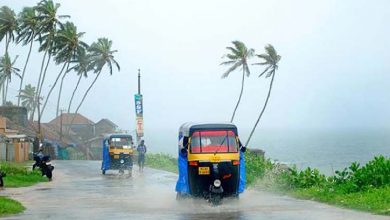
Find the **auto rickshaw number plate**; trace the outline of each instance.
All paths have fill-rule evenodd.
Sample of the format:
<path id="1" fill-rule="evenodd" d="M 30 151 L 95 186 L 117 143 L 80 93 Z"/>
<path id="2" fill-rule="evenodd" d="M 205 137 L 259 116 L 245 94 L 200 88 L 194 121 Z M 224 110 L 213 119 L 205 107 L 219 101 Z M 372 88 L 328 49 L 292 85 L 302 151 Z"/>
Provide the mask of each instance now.
<path id="1" fill-rule="evenodd" d="M 221 160 L 220 156 L 214 156 L 216 155 L 212 156 L 210 159 L 210 162 L 215 163 L 217 163 L 221 161 Z"/>
<path id="2" fill-rule="evenodd" d="M 209 175 L 210 173 L 210 167 L 199 167 L 198 171 L 199 175 Z"/>

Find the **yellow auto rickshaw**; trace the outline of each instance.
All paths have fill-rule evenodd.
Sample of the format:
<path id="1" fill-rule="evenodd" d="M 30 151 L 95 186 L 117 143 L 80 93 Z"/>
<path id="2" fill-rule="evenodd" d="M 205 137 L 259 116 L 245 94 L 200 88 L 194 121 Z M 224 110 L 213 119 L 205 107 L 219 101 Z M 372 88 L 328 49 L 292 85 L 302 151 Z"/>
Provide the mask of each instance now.
<path id="1" fill-rule="evenodd" d="M 242 146 L 238 136 L 237 127 L 231 123 L 184 123 L 179 130 L 179 142 L 178 157 L 179 177 L 176 185 L 177 199 L 179 200 L 189 196 L 206 198 L 212 204 L 217 205 L 221 203 L 222 198 L 227 197 L 234 197 L 238 198 L 239 194 L 243 192 L 245 187 L 245 162 L 243 153 L 246 148 Z"/>
<path id="2" fill-rule="evenodd" d="M 128 170 L 130 176 L 132 174 L 133 160 L 134 153 L 135 151 L 131 135 L 127 134 L 112 134 L 104 136 L 106 137 L 103 140 L 103 159 L 101 168 L 103 176 L 107 170 L 119 170 L 119 174 L 123 174 L 125 170 Z"/>

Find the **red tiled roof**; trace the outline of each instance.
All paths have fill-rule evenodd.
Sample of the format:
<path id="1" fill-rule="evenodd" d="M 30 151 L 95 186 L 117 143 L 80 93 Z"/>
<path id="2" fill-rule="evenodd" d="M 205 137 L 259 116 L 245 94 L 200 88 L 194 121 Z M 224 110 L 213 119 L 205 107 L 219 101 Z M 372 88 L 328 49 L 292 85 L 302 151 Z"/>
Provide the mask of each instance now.
<path id="1" fill-rule="evenodd" d="M 50 120 L 49 124 L 54 124 L 58 126 L 60 126 L 61 120 L 61 115 L 62 117 L 62 124 L 65 125 L 70 125 L 71 123 L 74 125 L 79 124 L 77 125 L 84 124 L 82 125 L 86 124 L 93 125 L 94 123 L 94 122 L 82 115 L 78 113 L 77 114 L 71 113 L 64 113 L 51 121 Z M 73 119 L 73 124 L 72 122 Z"/>
<path id="2" fill-rule="evenodd" d="M 108 119 L 101 119 L 100 121 L 96 123 L 96 125 L 103 124 L 101 123 L 106 123 L 115 128 L 116 127 L 118 127 L 118 125 L 117 125 L 110 120 Z"/>
<path id="3" fill-rule="evenodd" d="M 60 130 L 59 126 L 47 123 L 41 123 L 41 130 L 43 137 L 49 140 L 54 141 L 60 141 Z M 67 135 L 67 131 L 68 132 L 65 128 L 63 131 L 63 135 L 62 139 L 63 143 L 73 143 L 77 142 L 77 139 L 75 139 Z M 31 123 L 34 128 L 34 129 L 38 130 L 38 124 L 36 121 L 33 123 Z M 71 130 L 69 131 L 71 136 L 73 135 L 74 137 L 75 133 Z"/>

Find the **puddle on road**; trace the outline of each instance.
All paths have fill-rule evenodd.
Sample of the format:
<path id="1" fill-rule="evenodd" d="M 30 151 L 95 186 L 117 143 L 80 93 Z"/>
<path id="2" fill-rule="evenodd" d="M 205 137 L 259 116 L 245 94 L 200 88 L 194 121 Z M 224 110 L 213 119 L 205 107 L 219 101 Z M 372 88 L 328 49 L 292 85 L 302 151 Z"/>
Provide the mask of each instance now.
<path id="1" fill-rule="evenodd" d="M 42 191 L 51 190 L 51 188 L 39 188 L 35 189 L 35 191 Z"/>
<path id="2" fill-rule="evenodd" d="M 27 210 L 19 219 L 40 219 L 49 217 L 55 219 L 164 219 L 287 219 L 319 219 L 319 215 L 325 217 L 320 219 L 344 219 L 346 215 L 341 209 L 336 209 L 309 201 L 303 201 L 252 190 L 248 190 L 241 195 L 239 199 L 224 199 L 221 206 L 213 206 L 203 199 L 188 199 L 177 201 L 175 189 L 177 175 L 146 168 L 144 174 L 134 170 L 131 178 L 127 173 L 121 175 L 116 171 L 110 171 L 103 176 L 99 169 L 100 165 L 99 161 L 93 162 L 62 162 L 58 165 L 72 165 L 72 172 L 68 171 L 63 175 L 59 175 L 58 181 L 52 184 L 51 188 L 38 188 L 20 196 L 20 200 L 26 204 Z M 359 213 L 348 219 L 369 219 Z M 50 208 L 34 202 L 45 199 Z"/>

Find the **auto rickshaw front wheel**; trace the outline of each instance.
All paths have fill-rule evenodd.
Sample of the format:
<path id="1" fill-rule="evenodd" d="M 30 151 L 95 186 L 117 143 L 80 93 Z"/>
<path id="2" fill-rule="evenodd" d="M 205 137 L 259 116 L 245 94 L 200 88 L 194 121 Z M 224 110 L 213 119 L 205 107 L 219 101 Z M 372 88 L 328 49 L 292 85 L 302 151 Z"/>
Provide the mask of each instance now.
<path id="1" fill-rule="evenodd" d="M 132 177 L 132 171 L 131 167 L 128 171 L 129 175 L 129 177 Z"/>
<path id="2" fill-rule="evenodd" d="M 102 174 L 105 175 L 106 171 L 104 170 L 102 170 Z"/>
<path id="3" fill-rule="evenodd" d="M 222 199 L 221 195 L 217 194 L 213 195 L 211 195 L 209 199 L 209 201 L 213 206 L 217 206 L 221 204 L 222 203 Z"/>
<path id="4" fill-rule="evenodd" d="M 178 201 L 186 199 L 187 196 L 186 195 L 179 192 L 177 192 L 176 197 L 177 202 Z"/>

